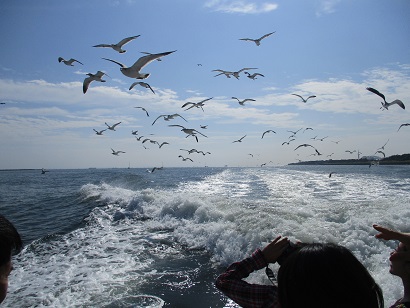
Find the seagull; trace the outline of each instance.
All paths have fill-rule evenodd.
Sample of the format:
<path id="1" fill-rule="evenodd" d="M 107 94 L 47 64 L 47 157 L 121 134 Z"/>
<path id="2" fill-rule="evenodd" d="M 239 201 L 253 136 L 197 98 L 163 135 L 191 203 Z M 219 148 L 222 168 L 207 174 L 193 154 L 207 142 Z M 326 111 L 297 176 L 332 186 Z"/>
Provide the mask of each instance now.
<path id="1" fill-rule="evenodd" d="M 257 39 L 244 38 L 238 39 L 241 40 L 248 41 L 252 41 L 258 46 L 260 46 L 261 40 L 271 35 L 277 31 L 275 31 L 264 35 L 261 37 Z"/>
<path id="2" fill-rule="evenodd" d="M 114 151 L 111 147 L 112 153 L 110 154 L 117 156 L 121 153 L 127 153 L 123 151 Z"/>
<path id="3" fill-rule="evenodd" d="M 187 137 L 190 136 L 190 135 L 195 137 L 198 143 L 198 137 L 197 139 L 196 133 L 197 133 L 207 138 L 207 136 L 194 129 L 189 129 L 184 127 L 180 125 L 167 125 L 170 127 L 179 127 L 183 128 L 180 130 L 187 134 Z"/>
<path id="4" fill-rule="evenodd" d="M 307 144 L 302 144 L 298 146 L 293 150 L 296 150 L 301 147 L 311 147 L 316 151 L 317 155 L 321 155 L 321 153 L 319 153 L 319 152 L 314 146 Z"/>
<path id="5" fill-rule="evenodd" d="M 290 142 L 295 140 L 297 139 L 292 139 L 287 142 L 283 142 L 282 145 L 283 146 L 285 144 L 289 145 Z"/>
<path id="6" fill-rule="evenodd" d="M 170 144 L 168 142 L 162 142 L 161 144 L 157 143 L 159 146 L 160 149 L 163 145 Z"/>
<path id="7" fill-rule="evenodd" d="M 58 62 L 63 62 L 65 65 L 70 66 L 74 66 L 73 63 L 76 62 L 77 62 L 83 65 L 83 63 L 81 63 L 81 62 L 77 60 L 72 58 L 68 60 L 63 59 L 65 58 L 59 57 L 58 60 Z"/>
<path id="8" fill-rule="evenodd" d="M 199 153 L 199 151 L 195 149 L 188 150 L 184 149 L 180 149 L 180 150 L 187 151 L 189 155 L 190 154 L 195 153 Z"/>
<path id="9" fill-rule="evenodd" d="M 49 172 L 49 170 L 45 170 L 43 167 L 41 170 L 41 174 L 46 174 L 44 173 Z"/>
<path id="10" fill-rule="evenodd" d="M 148 117 L 149 117 L 149 113 L 148 112 L 145 108 L 137 106 L 138 107 L 133 107 L 135 108 L 139 108 L 146 112 L 147 116 Z"/>
<path id="11" fill-rule="evenodd" d="M 245 135 L 239 139 L 232 142 L 233 143 L 238 142 L 242 142 L 242 140 L 248 135 Z"/>
<path id="12" fill-rule="evenodd" d="M 140 137 L 136 137 L 137 141 L 141 141 L 141 138 L 145 137 L 143 136 L 138 136 Z"/>
<path id="13" fill-rule="evenodd" d="M 258 76 L 265 77 L 263 74 L 257 73 L 250 74 L 249 72 L 244 72 L 247 76 L 249 78 L 253 80 L 257 79 L 256 77 Z"/>
<path id="14" fill-rule="evenodd" d="M 334 172 L 330 172 L 329 175 L 329 179 L 332 175 L 332 174 L 336 173 Z"/>
<path id="15" fill-rule="evenodd" d="M 138 130 L 134 131 L 133 130 L 131 134 L 133 135 L 137 135 L 138 134 Z"/>
<path id="16" fill-rule="evenodd" d="M 237 98 L 238 97 L 232 97 L 232 99 L 236 99 L 240 105 L 244 106 L 244 103 L 247 101 L 257 101 L 254 99 L 249 99 L 249 98 L 242 100 L 242 101 Z"/>
<path id="17" fill-rule="evenodd" d="M 202 110 L 203 111 L 204 111 L 203 107 L 205 102 L 210 100 L 214 97 L 210 97 L 212 98 L 205 99 L 197 103 L 188 102 L 182 105 L 181 108 L 183 108 L 189 105 L 192 105 L 189 108 L 185 109 L 185 111 L 195 107 L 197 108 L 201 108 Z"/>
<path id="18" fill-rule="evenodd" d="M 239 79 L 239 76 L 240 72 L 253 69 L 258 69 L 256 68 L 243 68 L 237 71 L 233 72 L 232 71 L 232 75 L 237 79 Z"/>
<path id="19" fill-rule="evenodd" d="M 352 154 L 356 152 L 356 150 L 351 151 L 349 150 L 344 151 L 351 154 Z"/>
<path id="20" fill-rule="evenodd" d="M 386 96 L 377 90 L 373 88 L 369 87 L 366 88 L 366 89 L 371 92 L 379 96 L 383 99 L 383 102 L 381 102 L 382 106 L 381 109 L 385 109 L 388 110 L 388 107 L 395 104 L 399 105 L 402 109 L 405 109 L 405 107 L 404 103 L 400 100 L 397 99 L 391 102 L 392 103 L 387 103 L 385 97 Z"/>
<path id="21" fill-rule="evenodd" d="M 267 133 L 272 132 L 276 134 L 276 132 L 272 130 L 268 130 L 264 132 L 263 133 L 261 139 L 263 139 L 264 135 Z"/>
<path id="22" fill-rule="evenodd" d="M 403 123 L 405 124 L 401 124 L 397 131 L 399 131 L 401 127 L 405 126 L 409 126 L 410 124 L 410 123 Z"/>
<path id="23" fill-rule="evenodd" d="M 110 61 L 117 64 L 121 66 L 120 70 L 126 77 L 140 79 L 145 79 L 149 77 L 151 75 L 148 73 L 140 73 L 140 70 L 145 66 L 151 62 L 159 58 L 170 54 L 174 52 L 175 52 L 175 50 L 173 51 L 155 54 L 152 54 L 140 57 L 132 66 L 128 67 L 121 63 L 110 59 L 104 58 L 105 60 Z"/>
<path id="24" fill-rule="evenodd" d="M 116 44 L 100 44 L 92 46 L 94 47 L 106 47 L 111 48 L 116 51 L 120 53 L 124 53 L 127 51 L 122 49 L 123 45 L 124 45 L 133 40 L 139 37 L 141 35 L 137 35 L 137 36 L 128 37 L 123 39 L 119 42 Z"/>
<path id="25" fill-rule="evenodd" d="M 159 118 L 163 117 L 165 121 L 168 121 L 175 118 L 176 117 L 180 117 L 187 122 L 188 122 L 185 118 L 178 114 L 173 114 L 169 115 L 161 115 L 156 118 L 153 122 L 152 125 L 154 125 L 154 124 Z"/>
<path id="26" fill-rule="evenodd" d="M 92 129 L 96 132 L 97 135 L 103 135 L 103 132 L 107 130 L 107 129 L 102 130 L 98 131 L 96 129 Z"/>
<path id="27" fill-rule="evenodd" d="M 181 157 L 183 161 L 190 160 L 192 162 L 194 161 L 192 159 L 187 157 L 188 158 L 185 158 L 181 155 L 177 156 L 180 157 Z"/>
<path id="28" fill-rule="evenodd" d="M 302 95 L 294 94 L 290 94 L 292 95 L 300 97 L 305 104 L 307 101 L 308 100 L 311 98 L 315 98 L 316 96 L 314 95 L 308 96 L 306 99 L 301 96 Z"/>
<path id="29" fill-rule="evenodd" d="M 99 71 L 95 74 L 87 73 L 86 75 L 90 76 L 86 78 L 85 77 L 83 84 L 83 93 L 85 94 L 87 91 L 89 86 L 92 81 L 106 82 L 106 80 L 102 80 L 102 76 L 106 74 L 105 73 L 101 71 Z"/>
<path id="30" fill-rule="evenodd" d="M 303 133 L 307 130 L 313 130 L 313 128 L 308 127 L 304 129 Z"/>
<path id="31" fill-rule="evenodd" d="M 115 123 L 115 124 L 111 126 L 105 122 L 105 123 L 107 126 L 109 130 L 111 130 L 115 131 L 115 127 L 121 123 L 122 122 Z"/>
<path id="32" fill-rule="evenodd" d="M 200 125 L 200 128 L 204 129 L 208 129 L 207 128 L 208 125 Z"/>
<path id="33" fill-rule="evenodd" d="M 153 94 L 155 94 L 154 90 L 153 90 L 149 84 L 141 81 L 139 82 L 135 82 L 130 86 L 129 90 L 131 90 L 135 85 L 139 85 L 143 87 L 148 88 L 152 91 Z"/>

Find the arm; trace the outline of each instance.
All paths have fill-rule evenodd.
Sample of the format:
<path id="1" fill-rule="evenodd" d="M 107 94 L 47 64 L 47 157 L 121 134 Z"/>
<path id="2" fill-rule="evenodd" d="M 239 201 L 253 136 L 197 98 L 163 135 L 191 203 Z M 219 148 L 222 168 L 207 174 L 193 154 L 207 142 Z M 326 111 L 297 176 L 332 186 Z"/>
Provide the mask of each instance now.
<path id="1" fill-rule="evenodd" d="M 380 232 L 381 233 L 376 234 L 375 237 L 380 239 L 389 240 L 398 240 L 403 243 L 403 244 L 409 248 L 410 248 L 410 233 L 405 233 L 397 231 L 392 230 L 375 224 L 374 223 L 373 228 L 376 230 Z"/>
<path id="2" fill-rule="evenodd" d="M 277 287 L 272 285 L 265 285 L 251 284 L 244 281 L 243 279 L 249 276 L 252 272 L 263 268 L 267 266 L 269 262 L 275 262 L 277 257 L 278 257 L 286 246 L 287 242 L 287 238 L 281 239 L 278 237 L 271 243 L 266 246 L 263 250 L 257 249 L 250 257 L 238 262 L 236 262 L 229 266 L 226 271 L 219 276 L 216 281 L 216 287 L 227 296 L 243 307 L 265 307 L 269 304 L 270 307 L 279 307 L 277 295 Z"/>

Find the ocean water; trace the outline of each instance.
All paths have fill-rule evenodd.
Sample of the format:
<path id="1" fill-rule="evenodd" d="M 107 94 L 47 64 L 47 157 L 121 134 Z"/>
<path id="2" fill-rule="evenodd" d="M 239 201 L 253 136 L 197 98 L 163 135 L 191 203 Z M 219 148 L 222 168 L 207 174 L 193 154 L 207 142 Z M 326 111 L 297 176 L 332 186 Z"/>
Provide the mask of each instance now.
<path id="1" fill-rule="evenodd" d="M 150 173 L 143 169 L 108 169 L 52 170 L 44 175 L 38 170 L 0 171 L 0 212 L 13 222 L 22 235 L 25 246 L 23 251 L 14 258 L 14 269 L 10 278 L 9 294 L 2 304 L 6 307 L 236 307 L 214 287 L 215 278 L 231 263 L 248 256 L 258 247 L 262 247 L 279 234 L 303 242 L 324 241 L 345 245 L 362 261 L 382 288 L 387 306 L 402 295 L 401 280 L 389 274 L 388 256 L 395 245 L 375 239 L 372 224 L 376 223 L 410 232 L 410 166 L 384 166 L 294 166 L 259 168 L 166 168 Z M 263 270 L 251 275 L 248 281 L 269 284 Z"/>

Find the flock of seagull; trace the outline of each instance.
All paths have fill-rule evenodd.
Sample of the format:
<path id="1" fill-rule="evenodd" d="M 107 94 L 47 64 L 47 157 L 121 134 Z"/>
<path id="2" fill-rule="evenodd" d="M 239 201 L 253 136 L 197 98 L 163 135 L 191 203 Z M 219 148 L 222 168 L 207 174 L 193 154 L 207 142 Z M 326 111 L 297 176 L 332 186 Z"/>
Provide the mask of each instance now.
<path id="1" fill-rule="evenodd" d="M 126 77 L 137 80 L 130 85 L 129 90 L 131 90 L 137 85 L 150 90 L 154 94 L 156 93 L 148 83 L 141 81 L 149 77 L 151 73 L 145 73 L 141 71 L 145 66 L 154 61 L 162 61 L 162 57 L 168 56 L 176 51 L 176 50 L 153 54 L 148 52 L 142 52 L 143 56 L 138 59 L 129 67 L 118 61 L 107 58 L 101 58 L 107 61 L 114 63 L 120 66 L 120 72 Z M 246 67 L 235 71 L 230 71 L 219 69 L 211 70 L 218 73 L 213 77 L 222 76 L 229 78 L 233 77 L 239 79 L 242 72 L 250 79 L 255 80 L 259 77 L 265 77 L 262 73 L 255 72 L 251 74 L 249 71 L 257 69 L 253 67 Z M 122 39 L 117 44 L 98 44 L 91 47 L 97 48 L 110 48 L 120 54 L 127 52 L 122 47 L 141 36 L 137 35 Z M 83 93 L 86 94 L 92 82 L 107 82 L 101 78 L 105 75 L 109 77 L 104 71 L 98 71 L 94 74 L 89 72 L 83 82 Z M 373 88 L 368 87 L 367 90 L 377 95 L 383 99 L 381 109 L 388 110 L 392 105 L 397 105 L 405 110 L 405 104 L 400 100 L 396 99 L 391 102 L 387 102 L 384 94 Z M 168 127 L 178 127 L 186 136 L 195 138 L 196 142 L 199 142 L 198 136 L 208 138 L 204 133 L 192 128 L 187 128 L 178 124 L 173 124 Z M 213 99 L 212 97 L 196 102 L 186 102 L 181 107 L 186 111 L 195 108 L 200 109 L 204 112 L 205 103 Z M 161 142 L 142 136 L 137 136 L 139 131 L 132 131 L 132 135 L 135 135 L 136 140 L 146 143 L 157 144 L 159 148 L 170 143 L 166 142 Z M 153 126 L 161 117 L 164 121 L 169 121 L 178 117 L 187 122 L 188 122 L 183 116 L 178 113 L 172 114 L 161 114 L 152 123 Z M 270 32 L 256 39 L 248 38 L 242 38 L 238 40 L 254 42 L 256 46 L 260 46 L 262 40 L 274 34 L 276 32 Z M 311 154 L 319 156 L 323 154 L 313 145 L 306 143 L 301 143 L 293 149 L 295 151 L 301 148 L 311 148 L 315 151 Z M 120 122 L 111 125 L 105 122 L 107 128 L 101 130 L 93 129 L 96 135 L 102 135 L 107 130 L 115 131 Z M 83 63 L 73 58 L 66 60 L 62 57 L 58 57 L 58 62 L 63 63 L 68 66 L 72 66 L 76 63 L 83 65 Z M 282 142 L 282 146 L 288 145 L 295 140 L 297 134 L 302 128 L 296 131 L 287 131 L 291 133 L 287 141 Z M 304 103 L 308 103 L 308 100 L 316 98 L 316 94 L 305 97 L 296 93 L 290 94 L 297 97 Z M 246 102 L 254 102 L 256 99 L 248 98 L 242 99 L 232 96 L 232 99 L 237 101 L 239 105 L 244 106 Z M 179 149 L 182 151 L 187 151 L 188 154 L 197 153 L 204 155 L 211 154 L 210 152 L 199 151 L 195 149 L 188 150 L 184 149 Z M 111 154 L 115 156 L 125 153 L 125 151 L 111 149 Z M 385 158 L 384 147 L 387 143 L 377 150 L 374 154 L 382 154 Z M 277 133 L 270 128 L 262 133 L 261 140 L 268 133 Z M 247 134 L 238 139 L 231 143 L 242 143 Z M 185 161 L 193 161 L 190 157 L 186 157 L 179 155 L 178 157 Z M 143 106 L 134 107 L 142 110 L 149 117 L 149 113 Z M 325 140 L 328 136 L 320 138 L 315 137 L 311 140 L 320 141 Z M 361 153 L 355 150 L 346 150 L 345 152 L 350 154 Z M 406 126 L 410 126 L 410 123 L 405 123 L 400 125 L 397 131 Z M 162 167 L 154 167 L 150 172 L 162 169 Z M 303 132 L 314 129 L 308 127 L 303 130 Z M 206 129 L 208 125 L 201 125 L 201 129 Z M 338 144 L 341 140 L 332 142 Z M 326 156 L 330 157 L 335 153 L 332 153 Z M 253 157 L 252 153 L 247 154 Z M 264 162 L 261 166 L 267 165 Z"/>

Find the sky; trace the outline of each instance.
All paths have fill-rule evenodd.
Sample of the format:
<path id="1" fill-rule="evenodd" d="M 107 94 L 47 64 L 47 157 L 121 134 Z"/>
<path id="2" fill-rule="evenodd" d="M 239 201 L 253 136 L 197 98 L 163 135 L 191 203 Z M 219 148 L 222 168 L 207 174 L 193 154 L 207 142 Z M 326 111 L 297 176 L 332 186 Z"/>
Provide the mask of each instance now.
<path id="1" fill-rule="evenodd" d="M 347 159 L 376 155 L 380 157 L 410 153 L 410 126 L 399 126 L 410 122 L 410 2 L 406 0 L 288 0 L 266 1 L 224 0 L 92 0 L 84 1 L 40 0 L 36 1 L 4 0 L 0 2 L 0 35 L 2 39 L 0 51 L 0 169 L 38 168 L 53 169 L 78 168 L 127 168 L 229 166 L 279 166 L 307 160 Z M 103 59 L 111 59 L 129 67 L 147 52 L 154 54 L 175 51 L 143 67 L 140 71 L 151 75 L 143 80 L 137 80 L 123 75 L 118 64 Z M 381 110 L 382 98 L 365 89 L 370 86 L 384 94 L 388 103 L 399 98 L 406 106 L 405 111 L 396 104 Z M 114 44 L 130 36 L 139 36 L 123 46 L 125 53 L 119 53 L 111 48 L 92 47 L 99 44 Z M 83 80 L 98 71 L 104 71 L 103 82 L 93 81 L 84 95 Z M 215 70 L 241 71 L 238 78 L 229 78 Z M 155 93 L 139 85 L 129 90 L 134 81 L 143 81 L 149 84 Z M 58 61 L 59 57 L 79 60 L 72 67 Z M 107 130 L 98 136 L 94 130 L 102 130 L 119 121 L 115 131 Z M 197 103 L 206 99 L 202 109 L 183 105 L 189 102 Z M 258 45 L 243 38 L 256 39 L 272 32 Z M 181 128 L 194 129 L 197 139 L 184 133 Z M 255 79 L 248 78 L 245 72 L 263 74 Z M 315 97 L 304 102 L 294 94 Z M 233 97 L 252 100 L 241 105 Z M 163 117 L 172 114 L 180 114 L 167 122 Z M 205 153 L 188 153 L 192 148 Z M 112 156 L 112 150 L 126 152 Z"/>

